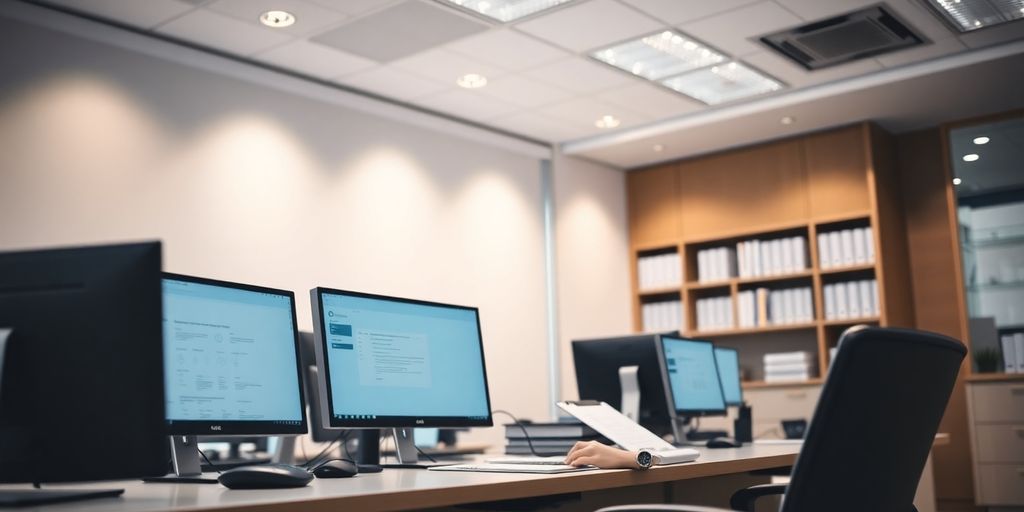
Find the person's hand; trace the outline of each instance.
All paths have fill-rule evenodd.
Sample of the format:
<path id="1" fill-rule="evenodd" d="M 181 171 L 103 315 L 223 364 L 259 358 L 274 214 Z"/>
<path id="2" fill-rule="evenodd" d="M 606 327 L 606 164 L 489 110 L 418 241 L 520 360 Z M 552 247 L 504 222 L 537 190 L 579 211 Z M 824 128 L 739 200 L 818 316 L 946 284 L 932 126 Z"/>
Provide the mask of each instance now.
<path id="1" fill-rule="evenodd" d="M 605 469 L 639 469 L 636 459 L 636 453 L 610 446 L 594 441 L 581 441 L 576 443 L 566 456 L 565 464 L 576 466 L 590 465 Z"/>

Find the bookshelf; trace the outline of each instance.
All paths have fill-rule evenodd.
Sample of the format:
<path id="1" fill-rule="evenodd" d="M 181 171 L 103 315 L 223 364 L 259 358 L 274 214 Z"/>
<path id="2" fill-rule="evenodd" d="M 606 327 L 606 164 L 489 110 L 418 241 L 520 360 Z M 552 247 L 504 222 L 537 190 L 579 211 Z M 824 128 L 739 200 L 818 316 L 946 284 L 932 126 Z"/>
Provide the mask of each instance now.
<path id="1" fill-rule="evenodd" d="M 829 349 L 834 348 L 844 330 L 854 325 L 913 326 L 907 250 L 890 136 L 871 124 L 866 123 L 632 171 L 627 177 L 636 332 L 656 332 L 646 328 L 639 310 L 655 297 L 672 297 L 682 308 L 678 329 L 684 336 L 707 339 L 740 350 L 745 388 L 756 390 L 821 385 L 828 368 Z M 741 293 L 764 289 L 763 294 L 797 288 L 810 290 L 811 316 L 787 317 L 783 323 L 750 322 L 750 294 L 746 293 L 745 327 L 739 325 Z M 766 382 L 759 362 L 765 353 L 805 350 L 817 355 L 816 374 L 804 381 Z M 737 244 L 758 241 L 754 251 L 773 241 L 794 238 L 803 238 L 803 265 L 784 263 L 775 274 L 764 269 L 751 275 L 751 251 L 738 249 Z M 826 316 L 826 301 L 835 314 L 837 284 L 877 281 L 876 310 L 838 318 Z M 651 290 L 639 287 L 637 264 L 645 255 L 676 253 L 680 283 Z M 833 232 L 851 238 L 860 230 L 874 249 L 873 259 L 823 261 L 818 238 L 828 241 Z M 746 270 L 742 278 L 736 271 L 722 277 L 720 260 L 715 260 L 716 272 L 707 272 L 709 253 L 723 247 L 736 251 Z M 732 322 L 715 322 L 712 329 L 698 327 L 698 308 L 704 307 L 701 317 L 706 323 L 708 302 L 720 309 L 726 299 L 732 311 Z M 798 245 L 790 245 L 787 254 L 792 255 Z M 799 300 L 807 304 L 806 291 Z"/>

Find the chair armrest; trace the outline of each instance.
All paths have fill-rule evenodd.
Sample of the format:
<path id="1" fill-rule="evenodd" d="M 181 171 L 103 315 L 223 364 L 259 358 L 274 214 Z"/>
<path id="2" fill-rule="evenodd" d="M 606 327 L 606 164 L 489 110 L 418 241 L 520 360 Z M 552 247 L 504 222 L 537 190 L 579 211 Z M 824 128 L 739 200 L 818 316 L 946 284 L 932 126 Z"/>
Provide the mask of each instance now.
<path id="1" fill-rule="evenodd" d="M 763 484 L 749 487 L 735 492 L 730 499 L 730 506 L 734 509 L 749 512 L 753 512 L 756 500 L 764 496 L 785 494 L 787 488 L 787 484 Z"/>
<path id="2" fill-rule="evenodd" d="M 642 504 L 638 505 L 630 505 L 606 507 L 595 512 L 734 512 L 730 510 L 713 507 L 694 506 L 686 505 L 656 504 Z"/>

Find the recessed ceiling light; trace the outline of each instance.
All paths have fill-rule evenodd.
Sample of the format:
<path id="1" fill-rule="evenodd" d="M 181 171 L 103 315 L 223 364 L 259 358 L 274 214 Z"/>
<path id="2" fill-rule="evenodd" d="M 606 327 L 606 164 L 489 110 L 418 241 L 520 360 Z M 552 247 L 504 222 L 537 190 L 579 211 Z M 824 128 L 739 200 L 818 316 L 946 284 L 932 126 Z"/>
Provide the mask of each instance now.
<path id="1" fill-rule="evenodd" d="M 604 115 L 595 122 L 595 124 L 598 128 L 607 129 L 618 127 L 621 123 L 619 119 L 611 115 Z"/>
<path id="2" fill-rule="evenodd" d="M 500 22 L 505 23 L 546 10 L 573 0 L 443 0 L 446 2 Z"/>
<path id="3" fill-rule="evenodd" d="M 981 136 L 973 139 L 973 143 L 977 145 L 982 145 L 987 144 L 990 140 L 990 138 L 986 136 Z"/>
<path id="4" fill-rule="evenodd" d="M 968 162 L 973 162 L 978 160 L 980 155 L 976 154 L 967 154 L 962 157 L 963 161 Z"/>
<path id="5" fill-rule="evenodd" d="M 661 152 L 665 149 L 664 145 L 660 144 L 655 144 L 652 149 L 653 149 L 654 152 Z"/>
<path id="6" fill-rule="evenodd" d="M 960 185 L 962 182 L 961 178 L 957 177 L 954 177 L 952 181 L 954 185 Z"/>
<path id="7" fill-rule="evenodd" d="M 276 28 L 283 28 L 293 25 L 296 21 L 295 16 L 288 12 L 280 10 L 270 10 L 261 14 L 259 18 L 261 23 L 269 27 Z"/>
<path id="8" fill-rule="evenodd" d="M 469 73 L 457 78 L 456 83 L 463 88 L 472 89 L 484 87 L 487 83 L 487 78 L 482 75 L 474 73 Z"/>
<path id="9" fill-rule="evenodd" d="M 776 91 L 783 88 L 781 83 L 737 62 L 730 63 L 697 70 L 661 81 L 665 86 L 703 102 L 712 105 Z"/>
<path id="10" fill-rule="evenodd" d="M 656 80 L 706 66 L 726 61 L 725 56 L 707 47 L 676 31 L 667 30 L 658 33 L 599 50 L 591 54 L 593 58 L 650 80 Z"/>
<path id="11" fill-rule="evenodd" d="M 961 32 L 966 32 L 1004 23 L 1019 19 L 1024 17 L 1024 8 L 1019 0 L 1001 0 L 997 1 L 981 0 L 926 0 L 927 4 L 951 25 Z"/>
<path id="12" fill-rule="evenodd" d="M 794 123 L 795 122 L 795 118 L 791 116 L 786 116 L 780 119 L 781 124 L 786 125 L 790 125 Z"/>

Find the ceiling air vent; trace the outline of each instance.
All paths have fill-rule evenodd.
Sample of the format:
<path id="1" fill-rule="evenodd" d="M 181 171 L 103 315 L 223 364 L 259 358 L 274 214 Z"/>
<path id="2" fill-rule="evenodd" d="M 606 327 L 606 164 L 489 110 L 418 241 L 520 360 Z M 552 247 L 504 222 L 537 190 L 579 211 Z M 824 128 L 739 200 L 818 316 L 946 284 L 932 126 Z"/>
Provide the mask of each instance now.
<path id="1" fill-rule="evenodd" d="M 809 70 L 814 70 L 923 44 L 925 40 L 907 25 L 895 17 L 883 3 L 864 9 L 763 36 L 759 38 L 763 43 Z"/>

